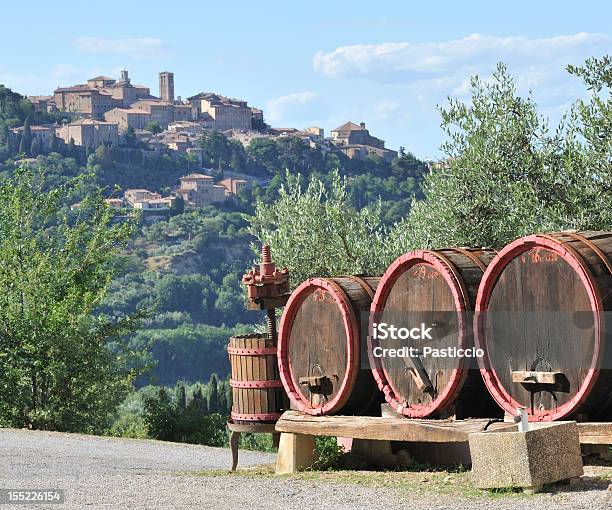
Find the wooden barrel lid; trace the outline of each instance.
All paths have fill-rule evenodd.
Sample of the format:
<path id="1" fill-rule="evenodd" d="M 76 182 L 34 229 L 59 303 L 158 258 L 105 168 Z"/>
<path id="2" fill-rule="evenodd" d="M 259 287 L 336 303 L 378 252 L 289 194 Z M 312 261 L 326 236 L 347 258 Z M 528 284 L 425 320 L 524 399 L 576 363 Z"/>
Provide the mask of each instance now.
<path id="1" fill-rule="evenodd" d="M 292 294 L 284 310 L 279 329 L 278 361 L 281 380 L 294 408 L 303 412 L 315 415 L 332 413 L 342 408 L 349 398 L 359 372 L 360 348 L 358 319 L 349 298 L 340 285 L 332 279 L 314 278 L 303 282 Z M 321 396 L 314 396 L 299 379 L 322 377 L 326 383 Z"/>
<path id="2" fill-rule="evenodd" d="M 519 239 L 503 248 L 485 271 L 478 293 L 474 328 L 476 345 L 485 351 L 485 355 L 479 362 L 481 372 L 489 392 L 504 410 L 514 415 L 518 407 L 527 407 L 530 421 L 550 421 L 564 418 L 578 411 L 586 403 L 598 377 L 602 354 L 602 304 L 600 291 L 592 272 L 592 261 L 602 256 L 588 246 L 592 243 L 581 235 L 572 233 L 530 235 Z M 522 371 L 559 374 L 565 388 L 538 386 L 538 391 L 533 391 L 533 387 L 513 380 L 513 375 Z"/>
<path id="3" fill-rule="evenodd" d="M 447 406 L 455 399 L 467 373 L 464 369 L 464 358 L 458 358 L 451 362 L 447 360 L 441 365 L 439 361 L 432 358 L 422 358 L 422 364 L 434 385 L 435 393 L 429 394 L 419 388 L 411 372 L 414 368 L 410 359 L 403 359 L 404 367 L 398 359 L 388 359 L 374 356 L 374 347 L 400 347 L 406 343 L 400 340 L 396 345 L 386 339 L 383 345 L 372 336 L 373 322 L 385 322 L 390 317 L 397 327 L 408 327 L 410 324 L 396 324 L 404 311 L 408 322 L 422 317 L 424 321 L 445 322 L 447 332 L 444 337 L 436 340 L 436 347 L 449 347 L 466 348 L 471 341 L 468 337 L 466 315 L 470 307 L 469 292 L 457 267 L 443 251 L 418 250 L 407 253 L 395 260 L 383 275 L 371 306 L 370 331 L 368 337 L 370 364 L 375 378 L 387 401 L 399 412 L 409 417 L 418 418 L 434 415 Z M 480 266 L 471 261 L 472 253 L 467 256 L 456 253 L 481 272 Z"/>

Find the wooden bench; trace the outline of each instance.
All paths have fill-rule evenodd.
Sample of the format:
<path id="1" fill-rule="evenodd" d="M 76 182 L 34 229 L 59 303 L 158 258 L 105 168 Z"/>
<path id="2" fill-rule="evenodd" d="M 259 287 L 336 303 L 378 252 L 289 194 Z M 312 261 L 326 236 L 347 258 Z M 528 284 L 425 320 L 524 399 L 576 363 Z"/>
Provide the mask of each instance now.
<path id="1" fill-rule="evenodd" d="M 377 417 L 345 416 L 313 416 L 294 411 L 285 411 L 276 425 L 276 431 L 281 433 L 276 469 L 279 474 L 298 471 L 311 465 L 314 460 L 314 436 L 327 436 L 384 442 L 397 441 L 415 444 L 420 451 L 430 450 L 443 452 L 451 457 L 456 456 L 461 462 L 455 463 L 465 463 L 465 453 L 469 457 L 468 434 L 517 426 L 511 422 L 502 422 L 485 419 L 447 420 L 431 420 L 409 419 L 391 416 Z M 581 444 L 604 445 L 612 444 L 612 423 L 578 423 Z M 423 443 L 429 443 L 427 448 L 423 448 Z"/>

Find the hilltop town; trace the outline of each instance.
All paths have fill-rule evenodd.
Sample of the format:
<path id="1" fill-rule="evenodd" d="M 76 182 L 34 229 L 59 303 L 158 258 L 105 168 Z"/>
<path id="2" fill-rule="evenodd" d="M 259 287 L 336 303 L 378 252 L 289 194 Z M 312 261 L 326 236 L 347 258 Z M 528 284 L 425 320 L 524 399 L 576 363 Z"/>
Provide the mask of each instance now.
<path id="1" fill-rule="evenodd" d="M 13 127 L 9 132 L 14 146 L 33 148 L 29 155 L 45 154 L 64 146 L 90 153 L 101 147 L 122 148 L 127 138 L 138 143 L 130 148 L 131 154 L 137 149 L 142 160 L 161 154 L 185 154 L 198 163 L 198 171 L 184 174 L 168 196 L 146 189 L 124 189 L 122 198 L 108 198 L 109 205 L 117 209 L 125 207 L 160 212 L 171 208 L 177 199 L 182 200 L 186 209 L 223 202 L 233 197 L 242 189 L 251 185 L 256 179 L 252 176 L 235 174 L 215 182 L 211 169 L 205 167 L 200 141 L 208 132 L 221 132 L 226 139 L 238 141 L 245 149 L 254 140 L 275 140 L 294 136 L 311 148 L 325 154 L 335 153 L 360 162 L 372 156 L 388 163 L 398 157 L 398 153 L 385 147 L 385 141 L 370 134 L 364 122 L 357 124 L 350 121 L 332 130 L 327 138 L 322 127 L 293 128 L 273 127 L 266 123 L 263 110 L 249 105 L 246 100 L 230 98 L 214 92 L 199 92 L 185 99 L 175 96 L 174 73 L 166 71 L 159 73 L 159 91 L 156 97 L 148 87 L 132 83 L 128 71 L 123 69 L 119 80 L 105 76 L 97 76 L 82 83 L 55 89 L 52 95 L 27 97 L 36 112 L 67 115 L 59 121 Z"/>

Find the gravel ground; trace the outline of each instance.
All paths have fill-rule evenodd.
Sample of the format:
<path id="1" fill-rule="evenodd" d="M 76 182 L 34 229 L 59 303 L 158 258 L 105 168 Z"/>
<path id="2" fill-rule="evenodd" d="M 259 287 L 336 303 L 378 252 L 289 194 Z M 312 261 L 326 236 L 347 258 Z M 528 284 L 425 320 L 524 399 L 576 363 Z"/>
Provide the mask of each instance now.
<path id="1" fill-rule="evenodd" d="M 95 437 L 82 435 L 0 429 L 0 488 L 23 489 L 65 489 L 66 503 L 62 505 L 16 506 L 2 505 L 3 509 L 47 508 L 56 509 L 184 509 L 188 508 L 246 510 L 260 509 L 279 510 L 301 506 L 316 506 L 317 510 L 336 509 L 350 510 L 387 508 L 391 509 L 502 510 L 612 509 L 612 496 L 601 483 L 585 482 L 551 495 L 545 494 L 527 498 L 505 497 L 493 499 L 423 493 L 411 495 L 388 488 L 374 488 L 353 484 L 341 484 L 284 477 L 275 478 L 260 476 L 192 476 L 189 472 L 211 469 L 227 469 L 230 462 L 230 452 L 226 449 L 150 441 Z M 241 451 L 240 462 L 241 467 L 273 463 L 274 455 Z"/>

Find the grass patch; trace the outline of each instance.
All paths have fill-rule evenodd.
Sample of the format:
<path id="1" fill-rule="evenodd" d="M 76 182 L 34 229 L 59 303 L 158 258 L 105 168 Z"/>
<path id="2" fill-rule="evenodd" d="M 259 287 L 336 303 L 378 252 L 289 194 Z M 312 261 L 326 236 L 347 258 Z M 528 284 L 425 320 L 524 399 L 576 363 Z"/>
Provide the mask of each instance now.
<path id="1" fill-rule="evenodd" d="M 186 475 L 208 477 L 243 477 L 264 479 L 278 476 L 287 479 L 309 481 L 347 485 L 355 485 L 364 486 L 376 489 L 381 488 L 397 490 L 403 496 L 418 494 L 423 495 L 440 495 L 452 497 L 496 499 L 503 498 L 521 498 L 532 497 L 514 489 L 507 490 L 487 491 L 476 488 L 472 482 L 470 472 L 462 469 L 452 470 L 422 471 L 351 471 L 345 470 L 323 471 L 309 470 L 293 474 L 281 475 L 274 475 L 274 465 L 265 465 L 248 468 L 240 468 L 234 473 L 224 470 L 206 470 L 197 472 L 185 473 Z"/>

